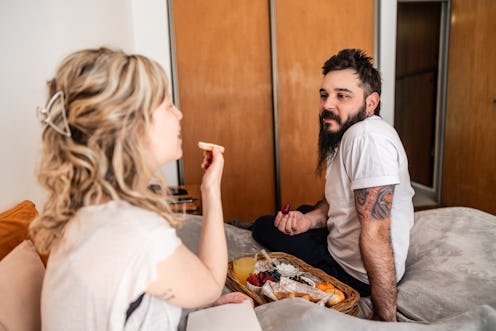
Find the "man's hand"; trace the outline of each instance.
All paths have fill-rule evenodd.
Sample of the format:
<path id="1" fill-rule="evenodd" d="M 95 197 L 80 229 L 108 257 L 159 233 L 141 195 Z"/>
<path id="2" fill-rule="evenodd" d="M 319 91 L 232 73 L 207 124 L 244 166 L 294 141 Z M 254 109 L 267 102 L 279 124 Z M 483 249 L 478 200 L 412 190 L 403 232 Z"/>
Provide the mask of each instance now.
<path id="1" fill-rule="evenodd" d="M 286 215 L 279 211 L 274 222 L 275 227 L 279 229 L 279 231 L 288 235 L 295 235 L 306 232 L 311 229 L 322 228 L 326 227 L 327 216 L 329 207 L 327 200 L 323 199 L 315 205 L 313 210 L 305 214 L 298 211 L 289 211 Z"/>
<path id="2" fill-rule="evenodd" d="M 304 216 L 305 215 L 298 211 L 291 211 L 287 214 L 283 214 L 282 212 L 278 212 L 275 219 L 274 224 L 278 229 L 280 231 L 286 234 L 290 235 L 294 235 L 302 233 L 307 231 L 311 228 L 312 224 L 311 220 Z"/>

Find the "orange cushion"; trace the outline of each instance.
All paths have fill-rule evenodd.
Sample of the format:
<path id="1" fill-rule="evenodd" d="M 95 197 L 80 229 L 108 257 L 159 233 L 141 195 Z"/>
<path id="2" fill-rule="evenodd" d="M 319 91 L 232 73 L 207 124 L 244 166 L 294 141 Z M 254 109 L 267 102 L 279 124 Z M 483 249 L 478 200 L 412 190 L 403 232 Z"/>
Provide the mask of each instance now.
<path id="1" fill-rule="evenodd" d="M 7 254 L 27 238 L 28 231 L 28 227 L 31 222 L 38 214 L 38 213 L 33 202 L 26 200 L 14 207 L 0 214 L 0 260 L 4 258 Z"/>

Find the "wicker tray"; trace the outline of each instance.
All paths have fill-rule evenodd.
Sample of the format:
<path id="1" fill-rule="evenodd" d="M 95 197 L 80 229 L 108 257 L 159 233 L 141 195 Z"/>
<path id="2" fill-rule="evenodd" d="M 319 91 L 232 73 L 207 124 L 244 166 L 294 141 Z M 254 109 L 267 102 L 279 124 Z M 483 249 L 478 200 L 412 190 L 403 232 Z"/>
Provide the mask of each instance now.
<path id="1" fill-rule="evenodd" d="M 351 315 L 356 316 L 359 311 L 358 303 L 360 296 L 358 292 L 348 285 L 341 282 L 320 269 L 312 267 L 300 259 L 292 255 L 280 252 L 271 252 L 267 254 L 271 257 L 283 261 L 285 260 L 299 267 L 302 272 L 308 272 L 317 277 L 323 281 L 332 283 L 336 288 L 342 291 L 346 295 L 346 299 L 340 303 L 329 308 Z M 245 284 L 241 284 L 234 276 L 232 262 L 229 262 L 226 282 L 226 286 L 232 291 L 237 291 L 242 292 L 251 297 L 257 306 L 271 301 L 262 295 L 259 295 L 248 288 Z M 259 253 L 257 260 L 265 260 Z"/>

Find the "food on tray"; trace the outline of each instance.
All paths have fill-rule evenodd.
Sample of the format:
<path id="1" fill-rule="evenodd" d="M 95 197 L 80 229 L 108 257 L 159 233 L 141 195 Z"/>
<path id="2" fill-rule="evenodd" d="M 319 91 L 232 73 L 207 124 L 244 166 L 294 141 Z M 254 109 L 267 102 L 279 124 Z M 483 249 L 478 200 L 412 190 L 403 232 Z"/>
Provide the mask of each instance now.
<path id="1" fill-rule="evenodd" d="M 345 295 L 341 290 L 337 289 L 335 289 L 333 295 L 328 299 L 327 304 L 328 306 L 332 306 L 337 304 L 345 300 Z"/>
<path id="2" fill-rule="evenodd" d="M 276 271 L 260 271 L 257 273 L 252 273 L 248 278 L 248 282 L 253 285 L 256 286 L 260 287 L 264 285 L 267 281 L 279 282 L 280 278 L 280 274 Z"/>
<path id="3" fill-rule="evenodd" d="M 298 275 L 290 277 L 289 277 L 290 279 L 301 283 L 307 285 L 311 287 L 316 287 L 315 283 L 310 279 L 307 277 L 302 276 Z"/>
<path id="4" fill-rule="evenodd" d="M 282 214 L 286 215 L 287 214 L 289 213 L 290 209 L 290 204 L 285 204 L 281 209 Z"/>
<path id="5" fill-rule="evenodd" d="M 299 271 L 299 268 L 289 263 L 286 263 L 282 262 L 277 265 L 277 269 L 280 273 L 282 276 L 289 277 L 295 276 Z"/>
<path id="6" fill-rule="evenodd" d="M 248 283 L 252 284 L 252 285 L 260 287 L 261 286 L 261 282 L 257 275 L 252 273 L 247 279 Z"/>
<path id="7" fill-rule="evenodd" d="M 327 293 L 333 294 L 332 295 L 327 301 L 326 305 L 328 306 L 332 306 L 337 304 L 343 301 L 346 297 L 344 293 L 340 290 L 336 288 L 335 287 L 332 283 L 328 282 L 321 282 L 316 285 L 316 288 Z"/>
<path id="8" fill-rule="evenodd" d="M 327 277 L 323 274 L 318 272 L 313 272 L 315 268 L 308 268 L 305 264 L 301 264 L 298 259 L 293 259 L 289 255 L 281 253 L 274 253 L 270 255 L 266 253 L 265 259 L 257 259 L 258 254 L 255 254 L 256 263 L 255 267 L 246 282 L 241 282 L 235 277 L 231 268 L 228 274 L 228 278 L 227 285 L 229 289 L 243 292 L 249 295 L 254 301 L 258 305 L 286 298 L 300 297 L 319 306 L 355 315 L 357 299 L 352 294 L 357 292 L 343 284 L 343 287 L 331 277 Z M 287 271 L 293 275 L 286 276 Z M 240 282 L 242 286 L 239 290 Z"/>
<path id="9" fill-rule="evenodd" d="M 335 287 L 332 283 L 328 282 L 323 282 L 316 284 L 316 288 L 325 292 L 331 293 L 334 291 Z"/>
<path id="10" fill-rule="evenodd" d="M 286 277 L 281 277 L 281 281 L 277 283 L 271 282 L 267 282 L 262 288 L 261 294 L 270 300 L 278 300 L 286 298 L 297 297 L 301 297 L 319 305 L 325 306 L 327 300 L 330 296 L 330 294 L 321 291 L 304 284 L 297 282 Z"/>
<path id="11" fill-rule="evenodd" d="M 198 142 L 198 146 L 199 148 L 204 150 L 211 151 L 216 147 L 223 153 L 225 149 L 223 146 L 218 145 L 210 143 L 202 142 Z"/>
<path id="12" fill-rule="evenodd" d="M 275 297 L 279 300 L 287 298 L 300 297 L 309 301 L 314 302 L 314 303 L 319 301 L 320 299 L 313 298 L 310 294 L 301 292 L 285 292 L 275 291 L 274 293 Z"/>

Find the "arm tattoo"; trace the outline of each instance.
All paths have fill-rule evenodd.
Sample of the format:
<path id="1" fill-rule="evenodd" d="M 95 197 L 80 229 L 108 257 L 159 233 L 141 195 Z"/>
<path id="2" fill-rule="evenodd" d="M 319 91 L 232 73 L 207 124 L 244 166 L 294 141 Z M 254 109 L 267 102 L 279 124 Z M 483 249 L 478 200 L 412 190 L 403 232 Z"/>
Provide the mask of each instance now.
<path id="1" fill-rule="evenodd" d="M 162 300 L 167 301 L 175 298 L 175 296 L 171 289 L 169 288 L 164 292 L 158 295 L 158 298 Z"/>
<path id="2" fill-rule="evenodd" d="M 367 188 L 355 190 L 355 204 L 358 216 L 363 220 L 367 219 L 378 220 L 382 220 L 388 218 L 390 215 L 394 192 L 394 185 L 386 185 L 388 186 L 383 186 Z"/>
<path id="3" fill-rule="evenodd" d="M 369 194 L 369 189 L 361 189 L 355 191 L 355 196 L 356 204 L 358 204 L 362 206 L 365 205 L 367 198 L 367 197 Z"/>
<path id="4" fill-rule="evenodd" d="M 377 196 L 372 206 L 372 210 L 371 210 L 373 218 L 377 220 L 383 219 L 389 217 L 391 208 L 394 191 L 394 186 L 390 185 L 388 186 L 384 186 L 379 188 L 377 192 Z"/>

